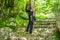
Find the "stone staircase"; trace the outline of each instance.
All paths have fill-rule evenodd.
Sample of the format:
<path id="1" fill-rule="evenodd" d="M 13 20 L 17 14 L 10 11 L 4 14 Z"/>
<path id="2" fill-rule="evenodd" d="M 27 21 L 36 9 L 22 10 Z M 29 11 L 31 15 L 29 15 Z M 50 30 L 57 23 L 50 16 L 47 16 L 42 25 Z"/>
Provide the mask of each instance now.
<path id="1" fill-rule="evenodd" d="M 14 37 L 16 38 L 14 39 L 21 40 L 59 40 L 55 37 L 54 32 L 55 29 L 56 31 L 56 21 L 54 20 L 37 20 L 34 22 L 34 26 L 32 34 L 26 33 L 25 32 L 26 28 L 22 28 L 20 29 L 16 32 L 15 33 L 13 32 L 13 35 L 16 35 Z M 12 32 L 10 32 L 11 33 L 12 35 Z M 5 27 L 4 29 L 6 29 Z M 8 30 L 9 30 L 9 29 L 8 28 Z M 11 29 L 10 28 L 10 30 L 11 30 Z M 8 33 L 8 35 L 9 35 L 9 34 Z M 12 36 L 12 38 L 13 38 L 13 37 Z"/>
<path id="2" fill-rule="evenodd" d="M 37 20 L 34 22 L 34 26 L 33 30 L 32 35 L 26 37 L 26 33 L 24 37 L 24 38 L 22 36 L 22 39 L 24 39 L 25 37 L 26 40 L 58 40 L 56 39 L 55 38 L 54 31 L 56 28 L 56 21 L 54 20 Z M 21 29 L 24 31 L 26 29 Z"/>
<path id="3" fill-rule="evenodd" d="M 54 40 L 53 33 L 53 32 L 55 29 L 56 25 L 56 21 L 54 20 L 38 20 L 40 21 L 35 21 L 34 24 L 33 35 L 35 34 L 34 38 L 35 36 L 37 39 L 38 40 Z"/>
<path id="4" fill-rule="evenodd" d="M 55 27 L 56 25 L 56 21 L 54 20 L 50 21 L 52 20 L 41 20 L 39 21 L 35 21 L 34 24 L 35 29 L 36 28 L 40 28 L 38 27 L 43 28 L 52 27 L 50 26 Z"/>

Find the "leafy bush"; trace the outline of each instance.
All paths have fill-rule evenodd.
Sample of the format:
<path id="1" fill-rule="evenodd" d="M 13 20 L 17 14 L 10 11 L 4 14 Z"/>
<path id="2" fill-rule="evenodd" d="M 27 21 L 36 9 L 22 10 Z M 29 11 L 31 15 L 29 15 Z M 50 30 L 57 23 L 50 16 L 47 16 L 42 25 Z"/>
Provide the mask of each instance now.
<path id="1" fill-rule="evenodd" d="M 6 26 L 11 28 L 15 30 L 16 30 L 20 27 L 26 26 L 26 25 L 28 21 L 24 19 L 28 19 L 28 17 L 25 9 L 26 7 L 26 3 L 30 0 L 15 0 L 11 1 L 13 0 L 9 0 L 3 1 L 5 0 L 0 0 L 1 4 L 0 5 L 1 5 L 0 10 L 1 8 L 0 12 L 1 11 L 0 15 L 1 13 L 0 18 L 1 16 L 0 23 L 0 27 L 6 27 Z M 49 18 L 53 18 L 49 16 L 52 16 L 50 15 L 51 13 L 54 14 L 54 11 L 55 13 L 57 8 L 56 1 L 58 0 L 36 0 L 34 1 L 35 3 L 35 7 L 36 15 L 36 19 L 42 19 Z M 53 16 L 54 18 L 54 15 L 52 15 Z M 55 7 L 55 5 L 56 5 L 56 6 Z"/>

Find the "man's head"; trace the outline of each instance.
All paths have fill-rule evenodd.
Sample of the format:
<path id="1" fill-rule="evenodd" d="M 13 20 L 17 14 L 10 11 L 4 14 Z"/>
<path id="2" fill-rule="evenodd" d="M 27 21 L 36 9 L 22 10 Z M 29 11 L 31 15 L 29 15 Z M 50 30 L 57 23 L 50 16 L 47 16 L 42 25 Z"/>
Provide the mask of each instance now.
<path id="1" fill-rule="evenodd" d="M 31 2 L 29 2 L 31 1 L 27 2 L 28 7 L 31 8 Z"/>

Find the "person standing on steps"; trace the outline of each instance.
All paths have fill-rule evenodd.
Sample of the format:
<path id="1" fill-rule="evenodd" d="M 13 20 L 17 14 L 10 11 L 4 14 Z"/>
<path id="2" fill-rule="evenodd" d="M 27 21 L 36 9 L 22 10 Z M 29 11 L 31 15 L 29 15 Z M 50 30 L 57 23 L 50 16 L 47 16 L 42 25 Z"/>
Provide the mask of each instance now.
<path id="1" fill-rule="evenodd" d="M 28 25 L 26 29 L 26 32 L 30 31 L 29 32 L 31 35 L 32 33 L 33 25 L 35 18 L 33 9 L 32 8 L 34 7 L 31 6 L 31 2 L 28 2 L 26 5 L 26 11 L 28 14 L 29 21 Z"/>

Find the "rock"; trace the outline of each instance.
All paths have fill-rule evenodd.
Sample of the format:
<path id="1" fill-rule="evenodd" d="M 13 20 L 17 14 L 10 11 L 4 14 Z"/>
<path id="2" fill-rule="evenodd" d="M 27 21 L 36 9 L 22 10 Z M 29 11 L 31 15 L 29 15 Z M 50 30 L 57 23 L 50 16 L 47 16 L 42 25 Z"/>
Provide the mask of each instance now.
<path id="1" fill-rule="evenodd" d="M 44 38 L 40 37 L 39 40 L 46 40 Z"/>
<path id="2" fill-rule="evenodd" d="M 27 38 L 23 37 L 22 36 L 21 40 L 27 40 Z"/>

